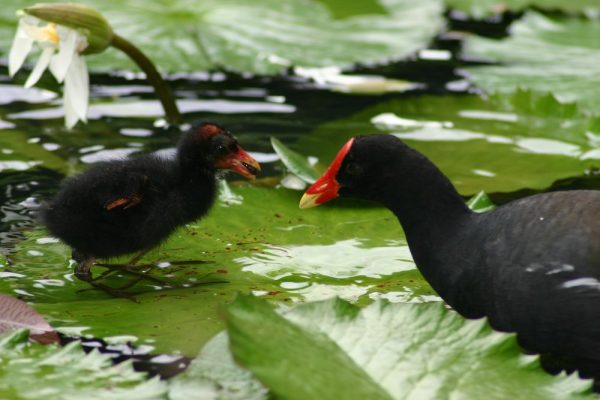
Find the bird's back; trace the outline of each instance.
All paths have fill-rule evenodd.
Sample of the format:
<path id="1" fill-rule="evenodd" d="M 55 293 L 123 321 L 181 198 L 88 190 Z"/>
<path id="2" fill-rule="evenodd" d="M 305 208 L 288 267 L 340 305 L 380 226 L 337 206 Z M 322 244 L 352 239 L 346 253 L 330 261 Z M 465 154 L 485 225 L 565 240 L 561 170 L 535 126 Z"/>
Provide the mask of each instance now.
<path id="1" fill-rule="evenodd" d="M 473 234 L 481 238 L 483 245 L 474 267 L 480 271 L 482 302 L 492 325 L 501 330 L 517 331 L 524 346 L 539 352 L 548 352 L 589 357 L 600 361 L 600 191 L 571 191 L 550 193 L 528 197 L 508 204 L 490 213 L 474 216 L 476 222 Z"/>
<path id="2" fill-rule="evenodd" d="M 112 257 L 155 246 L 163 240 L 179 225 L 186 222 L 181 210 L 181 178 L 175 162 L 151 155 L 146 155 L 134 159 L 99 163 L 82 173 L 66 180 L 58 194 L 43 207 L 41 215 L 43 221 L 51 233 L 79 251 L 99 257 Z M 212 182 L 199 183 L 199 191 L 206 190 L 212 202 Z M 136 203 L 118 207 L 120 199 L 137 199 Z"/>

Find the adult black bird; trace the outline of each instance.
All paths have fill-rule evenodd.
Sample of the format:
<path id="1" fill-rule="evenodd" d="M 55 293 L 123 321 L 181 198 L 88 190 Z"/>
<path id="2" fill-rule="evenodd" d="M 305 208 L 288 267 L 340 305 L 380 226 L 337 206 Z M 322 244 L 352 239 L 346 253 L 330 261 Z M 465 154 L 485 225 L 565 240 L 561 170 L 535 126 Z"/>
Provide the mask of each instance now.
<path id="1" fill-rule="evenodd" d="M 371 135 L 351 139 L 340 151 L 324 175 L 307 190 L 300 202 L 300 208 L 312 207 L 339 196 L 365 199 L 381 203 L 395 214 L 403 227 L 414 261 L 424 277 L 446 302 L 466 318 L 488 317 L 494 329 L 516 333 L 522 346 L 531 351 L 559 356 L 566 365 L 579 368 L 583 375 L 600 377 L 600 191 L 568 191 L 539 194 L 508 203 L 491 212 L 481 214 L 470 211 L 451 183 L 430 160 L 392 135 Z"/>
<path id="2" fill-rule="evenodd" d="M 230 169 L 252 180 L 260 169 L 259 164 L 240 147 L 235 137 L 226 129 L 214 123 L 201 123 L 182 135 L 174 158 L 167 158 L 152 153 L 125 160 L 100 162 L 83 173 L 66 180 L 58 194 L 43 206 L 41 212 L 42 220 L 52 234 L 73 248 L 73 258 L 78 262 L 74 275 L 84 280 L 91 280 L 90 269 L 96 258 L 108 258 L 136 252 L 144 252 L 160 244 L 180 225 L 194 221 L 206 214 L 214 201 L 216 192 L 216 173 L 218 169 Z"/>

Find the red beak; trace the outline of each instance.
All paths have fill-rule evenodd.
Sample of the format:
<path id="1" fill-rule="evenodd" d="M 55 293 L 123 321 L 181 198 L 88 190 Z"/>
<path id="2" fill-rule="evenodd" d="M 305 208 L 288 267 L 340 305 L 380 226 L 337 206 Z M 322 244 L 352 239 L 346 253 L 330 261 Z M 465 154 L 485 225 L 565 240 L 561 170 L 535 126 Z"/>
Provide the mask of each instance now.
<path id="1" fill-rule="evenodd" d="M 259 163 L 240 147 L 238 145 L 237 151 L 219 160 L 215 165 L 216 168 L 221 169 L 229 169 L 243 176 L 248 179 L 255 179 L 256 175 L 261 169 Z"/>
<path id="2" fill-rule="evenodd" d="M 336 179 L 336 176 L 341 166 L 343 161 L 353 144 L 355 138 L 351 138 L 340 150 L 334 160 L 323 175 L 312 185 L 307 189 L 300 201 L 299 208 L 311 208 L 333 199 L 337 197 L 340 186 Z"/>

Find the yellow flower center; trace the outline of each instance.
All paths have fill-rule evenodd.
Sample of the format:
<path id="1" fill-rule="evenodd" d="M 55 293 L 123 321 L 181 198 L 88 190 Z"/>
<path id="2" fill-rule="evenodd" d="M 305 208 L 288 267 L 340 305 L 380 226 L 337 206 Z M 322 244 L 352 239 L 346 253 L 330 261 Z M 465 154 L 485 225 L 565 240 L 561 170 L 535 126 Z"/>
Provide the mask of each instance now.
<path id="1" fill-rule="evenodd" d="M 46 41 L 51 42 L 55 44 L 58 44 L 60 39 L 59 36 L 55 23 L 49 23 L 49 24 L 39 30 L 39 39 L 42 41 Z"/>

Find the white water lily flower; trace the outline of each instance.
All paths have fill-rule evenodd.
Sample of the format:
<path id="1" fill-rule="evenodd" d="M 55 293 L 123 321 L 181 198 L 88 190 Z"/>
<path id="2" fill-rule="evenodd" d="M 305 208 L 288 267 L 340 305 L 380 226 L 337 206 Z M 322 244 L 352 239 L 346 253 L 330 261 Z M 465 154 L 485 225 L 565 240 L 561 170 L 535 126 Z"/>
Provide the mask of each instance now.
<path id="1" fill-rule="evenodd" d="M 47 23 L 35 17 L 29 15 L 25 15 L 20 18 L 18 28 L 9 55 L 9 76 L 14 76 L 22 66 L 35 43 L 43 50 L 24 87 L 31 87 L 37 83 L 44 71 L 48 68 L 60 84 L 64 82 L 64 95 L 65 125 L 70 129 L 80 120 L 86 122 L 89 98 L 89 79 L 87 67 L 84 58 L 81 54 L 88 46 L 87 37 L 77 30 L 53 23 Z"/>

